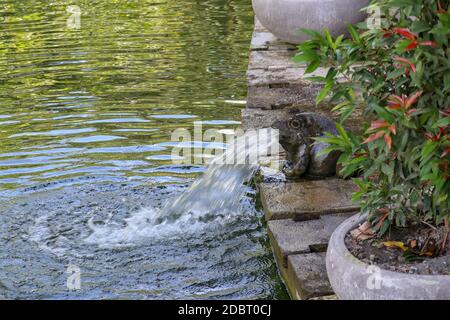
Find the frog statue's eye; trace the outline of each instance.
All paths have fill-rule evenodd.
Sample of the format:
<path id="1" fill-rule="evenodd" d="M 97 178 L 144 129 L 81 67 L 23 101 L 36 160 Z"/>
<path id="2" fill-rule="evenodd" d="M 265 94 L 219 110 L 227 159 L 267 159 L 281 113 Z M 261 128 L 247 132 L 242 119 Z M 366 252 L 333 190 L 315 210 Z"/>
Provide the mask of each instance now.
<path id="1" fill-rule="evenodd" d="M 301 127 L 301 123 L 298 120 L 294 119 L 290 121 L 289 124 L 291 128 L 295 129 L 299 129 Z"/>

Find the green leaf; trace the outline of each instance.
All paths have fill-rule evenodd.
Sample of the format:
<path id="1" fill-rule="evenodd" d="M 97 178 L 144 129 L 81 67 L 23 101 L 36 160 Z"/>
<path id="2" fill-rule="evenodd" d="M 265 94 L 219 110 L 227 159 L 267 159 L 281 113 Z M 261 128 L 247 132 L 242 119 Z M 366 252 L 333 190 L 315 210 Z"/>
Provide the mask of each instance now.
<path id="1" fill-rule="evenodd" d="M 390 123 L 394 123 L 395 121 L 394 117 L 388 110 L 388 109 L 378 106 L 376 106 L 374 107 L 376 114 L 377 112 L 378 116 L 385 120 L 386 120 Z"/>
<path id="2" fill-rule="evenodd" d="M 444 117 L 446 118 L 442 118 L 436 122 L 433 126 L 433 128 L 443 127 L 450 126 L 450 117 Z"/>
<path id="3" fill-rule="evenodd" d="M 381 167 L 381 171 L 387 176 L 390 182 L 392 182 L 393 177 L 394 173 L 394 167 L 385 163 L 383 163 Z"/>
<path id="4" fill-rule="evenodd" d="M 321 62 L 320 60 L 316 60 L 316 61 L 311 62 L 308 66 L 305 71 L 305 74 L 308 74 L 313 72 L 319 68 L 321 64 Z"/>
<path id="5" fill-rule="evenodd" d="M 300 28 L 299 31 L 309 36 L 314 39 L 318 40 L 323 38 L 321 34 L 318 32 L 314 30 L 305 28 Z"/>
<path id="6" fill-rule="evenodd" d="M 390 221 L 387 219 L 385 219 L 380 229 L 379 234 L 380 237 L 384 235 L 389 228 L 390 226 Z"/>
<path id="7" fill-rule="evenodd" d="M 325 37 L 330 48 L 331 47 L 334 50 L 332 51 L 336 51 L 336 46 L 330 33 L 328 29 L 325 29 L 324 31 Z"/>
<path id="8" fill-rule="evenodd" d="M 332 88 L 333 84 L 333 82 L 327 81 L 327 82 L 324 87 L 319 93 L 316 98 L 316 103 L 317 105 L 325 99 L 330 92 Z"/>
<path id="9" fill-rule="evenodd" d="M 343 128 L 341 124 L 337 123 L 336 124 L 336 128 L 339 134 L 344 140 L 344 141 L 350 145 L 351 143 L 351 142 L 347 133 L 345 129 Z"/>
<path id="10" fill-rule="evenodd" d="M 358 32 L 356 30 L 352 25 L 348 25 L 348 29 L 351 36 L 354 41 L 358 44 L 360 44 L 361 40 L 361 39 Z"/>
<path id="11" fill-rule="evenodd" d="M 297 63 L 300 63 L 311 62 L 319 60 L 319 56 L 314 52 L 308 51 L 304 51 L 301 53 L 299 53 L 293 57 L 293 61 Z"/>
<path id="12" fill-rule="evenodd" d="M 421 156 L 422 160 L 427 158 L 437 149 L 438 145 L 439 144 L 433 141 L 427 141 L 421 152 Z"/>
<path id="13" fill-rule="evenodd" d="M 363 192 L 367 192 L 367 187 L 360 179 L 356 178 L 352 179 L 359 187 Z"/>
<path id="14" fill-rule="evenodd" d="M 392 72 L 388 73 L 386 80 L 389 80 L 398 78 L 403 75 L 405 74 L 405 70 L 401 69 L 398 69 Z"/>
<path id="15" fill-rule="evenodd" d="M 424 21 L 418 20 L 416 21 L 415 21 L 411 24 L 411 28 L 410 28 L 412 32 L 417 33 L 417 34 L 423 32 L 430 30 L 430 26 L 426 23 Z"/>
<path id="16" fill-rule="evenodd" d="M 336 149 L 332 146 L 325 148 L 321 150 L 317 153 L 317 156 L 327 155 L 331 152 L 335 150 Z"/>
<path id="17" fill-rule="evenodd" d="M 326 81 L 326 78 L 321 76 L 311 76 L 309 77 L 304 77 L 305 80 L 316 82 L 322 82 L 322 83 Z"/>

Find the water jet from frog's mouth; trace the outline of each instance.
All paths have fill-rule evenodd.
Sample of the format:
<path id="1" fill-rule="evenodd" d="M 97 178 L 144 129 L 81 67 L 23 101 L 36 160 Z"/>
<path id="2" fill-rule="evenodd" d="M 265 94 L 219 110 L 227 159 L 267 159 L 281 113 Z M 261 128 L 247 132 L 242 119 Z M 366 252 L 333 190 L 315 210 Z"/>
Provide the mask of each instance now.
<path id="1" fill-rule="evenodd" d="M 271 129 L 261 129 L 257 131 L 249 131 L 233 140 L 228 146 L 226 152 L 216 157 L 209 165 L 205 173 L 198 179 L 182 194 L 159 209 L 155 208 L 145 208 L 133 214 L 125 220 L 126 226 L 122 228 L 115 228 L 107 225 L 97 226 L 90 220 L 89 225 L 93 232 L 85 241 L 89 243 L 95 243 L 101 245 L 112 245 L 131 244 L 137 241 L 154 237 L 161 238 L 184 236 L 190 233 L 195 233 L 206 226 L 215 226 L 229 222 L 239 217 L 242 213 L 241 206 L 242 202 L 250 188 L 244 184 L 251 179 L 261 162 L 271 156 L 277 156 L 279 152 L 278 131 Z"/>

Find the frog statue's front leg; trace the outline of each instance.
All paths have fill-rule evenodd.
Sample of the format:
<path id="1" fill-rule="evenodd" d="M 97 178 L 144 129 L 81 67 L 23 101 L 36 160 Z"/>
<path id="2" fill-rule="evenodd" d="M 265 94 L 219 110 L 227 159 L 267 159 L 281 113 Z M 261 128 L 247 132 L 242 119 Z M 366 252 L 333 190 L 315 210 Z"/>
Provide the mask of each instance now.
<path id="1" fill-rule="evenodd" d="M 336 168 L 337 162 L 341 154 L 340 152 L 335 150 L 327 153 L 323 153 L 324 150 L 331 146 L 328 143 L 321 142 L 313 144 L 309 153 L 310 155 L 310 162 L 308 170 L 308 175 L 315 177 L 325 177 L 334 175 L 336 172 Z"/>
<path id="2" fill-rule="evenodd" d="M 308 168 L 310 161 L 310 149 L 308 145 L 304 144 L 299 146 L 297 150 L 285 164 L 283 169 L 283 173 L 284 173 L 287 179 L 294 180 L 301 178 L 306 172 Z"/>

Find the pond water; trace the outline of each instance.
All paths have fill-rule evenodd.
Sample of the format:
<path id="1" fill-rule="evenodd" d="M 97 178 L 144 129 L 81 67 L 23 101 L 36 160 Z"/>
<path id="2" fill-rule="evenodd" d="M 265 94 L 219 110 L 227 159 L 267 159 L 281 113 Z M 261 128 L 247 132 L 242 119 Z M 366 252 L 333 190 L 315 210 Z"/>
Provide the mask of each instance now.
<path id="1" fill-rule="evenodd" d="M 250 299 L 287 297 L 279 279 L 267 239 L 261 212 L 255 208 L 253 188 L 247 186 L 237 213 L 211 220 L 200 228 L 185 224 L 175 230 L 146 233 L 148 221 L 156 210 L 185 191 L 205 169 L 205 164 L 185 165 L 170 162 L 173 144 L 171 133 L 178 128 L 193 130 L 194 123 L 201 123 L 204 130 L 211 128 L 227 131 L 239 127 L 241 110 L 246 97 L 245 72 L 253 22 L 251 3 L 247 0 L 122 0 L 110 1 L 88 0 L 70 1 L 4 0 L 0 5 L 0 298 L 90 299 L 215 298 Z M 108 237 L 97 237 L 99 228 L 107 229 Z"/>

